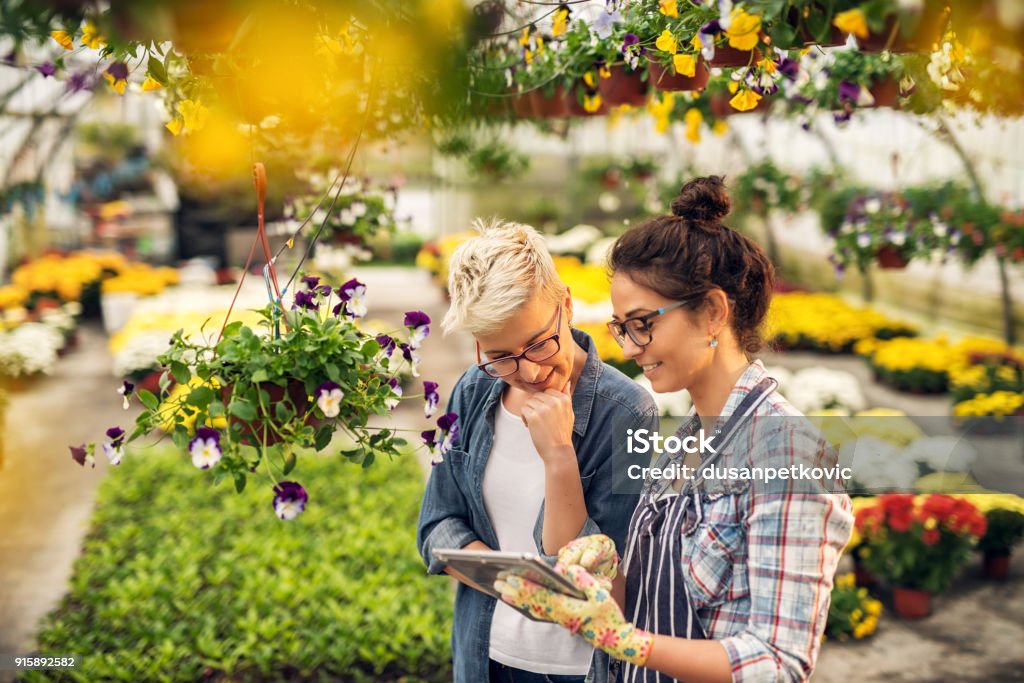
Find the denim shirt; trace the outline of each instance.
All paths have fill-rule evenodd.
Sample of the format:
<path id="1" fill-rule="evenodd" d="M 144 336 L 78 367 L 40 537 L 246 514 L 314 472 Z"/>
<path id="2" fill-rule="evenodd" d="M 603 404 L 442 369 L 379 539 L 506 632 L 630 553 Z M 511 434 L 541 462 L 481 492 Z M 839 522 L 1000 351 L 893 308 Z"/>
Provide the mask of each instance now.
<path id="1" fill-rule="evenodd" d="M 460 432 L 455 444 L 442 463 L 434 467 L 426 487 L 417 529 L 417 545 L 430 573 L 442 574 L 444 565 L 431 556 L 434 548 L 461 548 L 477 539 L 493 549 L 499 549 L 497 538 L 484 505 L 482 487 L 484 473 L 493 442 L 495 409 L 507 384 L 473 366 L 464 373 L 453 390 L 447 409 L 459 415 Z M 621 556 L 631 515 L 639 496 L 612 493 L 613 419 L 626 417 L 636 426 L 657 430 L 658 412 L 650 393 L 623 374 L 600 361 L 591 337 L 573 328 L 572 337 L 588 354 L 571 399 L 575 418 L 571 442 L 576 452 L 588 516 L 578 536 L 604 533 L 615 541 Z M 488 680 L 490 622 L 497 600 L 459 582 L 456 593 L 452 637 L 455 683 L 478 683 Z M 597 650 L 587 680 L 601 683 L 607 679 L 608 657 Z M 556 557 L 545 555 L 542 542 L 543 504 L 535 516 L 534 535 L 538 553 L 552 563 Z"/>

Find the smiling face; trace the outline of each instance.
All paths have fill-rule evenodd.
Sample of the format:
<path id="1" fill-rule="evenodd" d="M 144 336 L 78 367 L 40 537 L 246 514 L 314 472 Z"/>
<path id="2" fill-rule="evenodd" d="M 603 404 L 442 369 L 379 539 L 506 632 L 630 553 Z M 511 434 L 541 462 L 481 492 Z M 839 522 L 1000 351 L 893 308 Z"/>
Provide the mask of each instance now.
<path id="1" fill-rule="evenodd" d="M 686 305 L 666 312 L 650 321 L 652 341 L 641 348 L 627 337 L 623 347 L 624 355 L 640 366 L 655 392 L 665 393 L 694 388 L 714 360 L 714 349 L 709 346 L 707 315 L 700 310 L 695 311 Z M 644 315 L 674 304 L 675 300 L 667 298 L 649 288 L 637 283 L 622 271 L 614 273 L 611 284 L 611 295 L 613 306 L 613 319 L 619 321 Z"/>
<path id="2" fill-rule="evenodd" d="M 542 392 L 550 388 L 561 390 L 572 375 L 574 367 L 576 345 L 571 336 L 569 322 L 572 313 L 570 296 L 559 304 L 562 308 L 561 325 L 557 327 L 559 307 L 540 297 L 531 298 L 516 310 L 512 316 L 498 329 L 492 333 L 474 335 L 481 352 L 481 361 L 496 360 L 506 356 L 520 354 L 528 347 L 559 332 L 559 351 L 545 360 L 533 362 L 521 357 L 518 371 L 501 378 L 514 388 L 529 392 Z"/>

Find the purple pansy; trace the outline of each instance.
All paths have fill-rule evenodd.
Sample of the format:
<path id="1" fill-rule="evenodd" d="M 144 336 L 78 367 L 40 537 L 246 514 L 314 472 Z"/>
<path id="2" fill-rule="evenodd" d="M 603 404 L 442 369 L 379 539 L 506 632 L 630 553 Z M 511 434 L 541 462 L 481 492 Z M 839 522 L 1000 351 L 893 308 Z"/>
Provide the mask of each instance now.
<path id="1" fill-rule="evenodd" d="M 437 391 L 439 384 L 432 381 L 424 381 L 424 397 L 425 403 L 424 408 L 425 418 L 431 418 L 436 411 L 439 403 L 439 396 Z"/>
<path id="2" fill-rule="evenodd" d="M 405 343 L 398 344 L 404 358 L 410 365 L 411 372 L 414 378 L 419 376 L 419 369 L 420 357 L 414 351 L 414 347 Z"/>
<path id="3" fill-rule="evenodd" d="M 274 513 L 281 519 L 287 521 L 292 520 L 305 510 L 308 499 L 308 494 L 304 488 L 296 482 L 288 481 L 282 481 L 274 487 L 275 496 L 273 500 Z"/>
<path id="4" fill-rule="evenodd" d="M 308 290 L 312 290 L 316 288 L 320 281 L 320 277 L 316 276 L 305 275 L 300 278 L 301 283 L 306 286 Z"/>
<path id="5" fill-rule="evenodd" d="M 396 349 L 397 345 L 394 339 L 388 335 L 384 334 L 378 334 L 375 338 L 381 349 L 382 354 L 386 357 L 390 358 Z"/>
<path id="6" fill-rule="evenodd" d="M 417 349 L 429 334 L 430 330 L 429 325 L 431 321 L 428 315 L 420 311 L 410 311 L 405 313 L 404 324 L 410 331 L 410 335 L 409 344 L 412 349 Z"/>
<path id="7" fill-rule="evenodd" d="M 123 429 L 115 426 L 107 430 L 106 434 L 109 440 L 102 445 L 104 452 L 112 465 L 119 465 L 124 455 L 124 443 L 125 433 Z"/>
<path id="8" fill-rule="evenodd" d="M 46 62 L 36 66 L 35 69 L 45 77 L 49 77 L 53 76 L 56 72 L 56 66 L 51 62 Z"/>
<path id="9" fill-rule="evenodd" d="M 341 402 L 344 396 L 344 392 L 339 385 L 331 381 L 326 381 L 317 388 L 315 394 L 318 406 L 327 418 L 332 418 L 337 417 L 340 412 Z"/>
<path id="10" fill-rule="evenodd" d="M 135 385 L 125 379 L 122 386 L 118 388 L 117 392 L 123 396 L 123 407 L 126 411 L 130 406 L 130 399 Z"/>
<path id="11" fill-rule="evenodd" d="M 394 410 L 398 405 L 403 395 L 403 391 L 397 378 L 392 377 L 386 381 L 391 389 L 392 395 L 385 399 L 385 404 L 390 410 Z"/>
<path id="12" fill-rule="evenodd" d="M 341 302 L 333 309 L 335 316 L 340 315 L 343 311 L 353 318 L 359 318 L 366 315 L 367 309 L 365 300 L 366 288 L 364 284 L 353 278 L 342 285 L 335 291 Z"/>
<path id="13" fill-rule="evenodd" d="M 67 82 L 66 89 L 66 93 L 74 93 L 90 88 L 92 78 L 90 73 L 86 72 L 79 72 L 71 75 Z"/>
<path id="14" fill-rule="evenodd" d="M 420 435 L 423 440 L 425 445 L 432 454 L 437 446 L 437 430 L 435 429 L 422 431 Z"/>
<path id="15" fill-rule="evenodd" d="M 436 424 L 439 430 L 438 447 L 437 457 L 442 460 L 451 449 L 458 435 L 459 427 L 457 423 L 458 417 L 457 413 L 450 412 L 439 417 Z"/>
<path id="16" fill-rule="evenodd" d="M 69 447 L 71 452 L 72 459 L 80 465 L 84 467 L 87 461 L 95 469 L 95 461 L 90 448 L 83 444 L 78 447 Z"/>
<path id="17" fill-rule="evenodd" d="M 292 306 L 293 310 L 297 309 L 316 310 L 318 307 L 315 297 L 315 292 L 311 291 L 296 291 L 294 298 L 294 302 Z"/>
<path id="18" fill-rule="evenodd" d="M 192 458 L 193 465 L 200 469 L 208 469 L 214 466 L 220 461 L 222 454 L 219 444 L 220 434 L 217 430 L 207 427 L 199 427 L 194 438 L 189 443 L 189 451 Z"/>
<path id="19" fill-rule="evenodd" d="M 837 86 L 838 95 L 840 102 L 856 102 L 860 95 L 861 86 L 855 83 L 843 79 Z"/>
<path id="20" fill-rule="evenodd" d="M 105 71 L 116 81 L 127 81 L 129 74 L 128 65 L 124 62 L 113 62 Z"/>

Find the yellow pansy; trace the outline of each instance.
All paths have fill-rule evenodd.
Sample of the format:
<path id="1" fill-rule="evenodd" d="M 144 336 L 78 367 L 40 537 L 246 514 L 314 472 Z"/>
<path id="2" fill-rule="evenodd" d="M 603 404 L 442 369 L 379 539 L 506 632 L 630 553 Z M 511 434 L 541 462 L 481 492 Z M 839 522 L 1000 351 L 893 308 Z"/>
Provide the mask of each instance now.
<path id="1" fill-rule="evenodd" d="M 772 74 L 776 73 L 777 69 L 777 65 L 775 61 L 766 58 L 757 62 L 756 65 L 762 69 L 767 73 Z"/>
<path id="2" fill-rule="evenodd" d="M 124 94 L 127 85 L 127 81 L 123 79 L 115 79 L 115 77 L 108 72 L 103 72 L 103 76 L 110 86 L 113 89 L 120 94 Z"/>
<path id="3" fill-rule="evenodd" d="M 591 70 L 583 74 L 583 80 L 587 87 L 592 89 L 596 87 L 596 81 L 594 73 Z"/>
<path id="4" fill-rule="evenodd" d="M 659 0 L 659 9 L 660 13 L 666 16 L 676 18 L 678 17 L 678 13 L 677 0 Z"/>
<path id="5" fill-rule="evenodd" d="M 730 46 L 738 50 L 751 50 L 757 45 L 761 24 L 761 16 L 754 14 L 748 14 L 743 8 L 735 8 L 732 13 L 729 29 L 725 31 Z"/>
<path id="6" fill-rule="evenodd" d="M 609 68 L 605 65 L 601 65 L 598 71 L 600 78 L 605 79 L 610 78 L 611 73 Z"/>
<path id="7" fill-rule="evenodd" d="M 51 37 L 66 50 L 72 50 L 74 44 L 72 35 L 66 31 L 60 30 L 50 31 Z"/>
<path id="8" fill-rule="evenodd" d="M 184 120 L 179 116 L 177 116 L 167 123 L 165 124 L 165 128 L 167 128 L 174 136 L 178 136 L 182 131 L 184 126 Z"/>
<path id="9" fill-rule="evenodd" d="M 106 44 L 105 38 L 100 35 L 94 23 L 90 21 L 85 21 L 82 27 L 82 44 L 91 49 L 98 49 Z"/>
<path id="10" fill-rule="evenodd" d="M 674 35 L 667 29 L 665 29 L 658 38 L 655 44 L 658 49 L 674 55 L 677 51 L 677 41 Z"/>
<path id="11" fill-rule="evenodd" d="M 699 33 L 694 35 L 690 42 L 693 48 L 698 51 L 702 50 L 704 46 L 700 38 Z"/>
<path id="12" fill-rule="evenodd" d="M 528 26 L 522 30 L 522 32 L 518 41 L 520 45 L 525 47 L 529 45 L 530 41 L 530 30 Z"/>
<path id="13" fill-rule="evenodd" d="M 552 23 L 552 36 L 557 37 L 566 33 L 567 29 L 569 12 L 565 7 L 556 11 L 553 16 Z"/>
<path id="14" fill-rule="evenodd" d="M 864 13 L 859 9 L 851 9 L 836 14 L 833 20 L 833 24 L 836 28 L 845 33 L 852 33 L 857 37 L 863 39 L 868 38 L 869 32 Z"/>
<path id="15" fill-rule="evenodd" d="M 191 131 L 198 131 L 204 128 L 209 115 L 209 109 L 200 102 L 191 100 L 184 100 L 179 102 L 176 108 L 183 120 L 184 126 Z"/>
<path id="16" fill-rule="evenodd" d="M 583 103 L 584 110 L 589 113 L 595 113 L 600 109 L 602 102 L 600 94 L 596 93 L 592 95 L 585 95 Z"/>
<path id="17" fill-rule="evenodd" d="M 160 89 L 162 87 L 160 83 L 156 80 L 150 76 L 147 76 L 141 87 L 142 87 L 143 92 L 148 92 Z"/>
<path id="18" fill-rule="evenodd" d="M 528 49 L 524 51 L 524 60 L 527 65 L 532 65 L 533 59 L 533 52 Z"/>
<path id="19" fill-rule="evenodd" d="M 700 128 L 703 122 L 703 116 L 699 109 L 691 108 L 686 111 L 684 118 L 684 122 L 686 126 L 686 131 L 685 135 L 688 140 L 695 143 L 700 141 L 701 137 L 700 132 Z"/>
<path id="20" fill-rule="evenodd" d="M 749 89 L 743 89 L 732 97 L 729 102 L 732 107 L 739 111 L 748 111 L 755 108 L 763 97 Z"/>
<path id="21" fill-rule="evenodd" d="M 683 76 L 692 77 L 695 75 L 696 65 L 696 60 L 693 55 L 683 53 L 673 56 L 673 63 L 676 73 Z"/>

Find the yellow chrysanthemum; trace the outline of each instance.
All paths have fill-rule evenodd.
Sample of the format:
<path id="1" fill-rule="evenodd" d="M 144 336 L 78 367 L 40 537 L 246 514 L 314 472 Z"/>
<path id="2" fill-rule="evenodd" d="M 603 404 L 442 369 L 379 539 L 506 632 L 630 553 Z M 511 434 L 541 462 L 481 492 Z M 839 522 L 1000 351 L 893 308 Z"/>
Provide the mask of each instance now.
<path id="1" fill-rule="evenodd" d="M 761 28 L 761 16 L 754 14 L 749 14 L 742 8 L 736 8 L 732 11 L 729 29 L 725 32 L 730 46 L 738 50 L 751 50 L 757 45 Z"/>
<path id="2" fill-rule="evenodd" d="M 865 16 L 862 10 L 857 8 L 837 13 L 833 20 L 833 25 L 842 32 L 854 34 L 857 38 L 864 39 L 868 37 L 869 32 Z"/>

